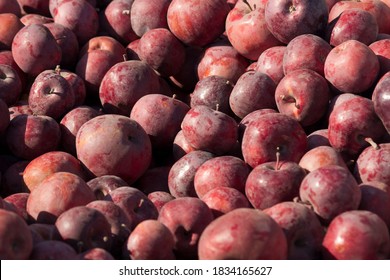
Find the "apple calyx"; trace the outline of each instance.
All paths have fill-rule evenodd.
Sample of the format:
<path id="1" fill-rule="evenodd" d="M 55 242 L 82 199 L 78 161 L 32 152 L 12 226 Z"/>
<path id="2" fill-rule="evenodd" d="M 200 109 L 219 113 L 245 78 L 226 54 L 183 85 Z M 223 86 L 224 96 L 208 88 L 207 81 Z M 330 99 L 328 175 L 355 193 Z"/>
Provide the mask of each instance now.
<path id="1" fill-rule="evenodd" d="M 299 109 L 300 109 L 300 105 L 298 104 L 296 99 L 293 97 L 292 96 L 280 95 L 281 100 L 285 102 L 292 103 L 294 103 L 296 108 Z"/>
<path id="2" fill-rule="evenodd" d="M 130 10 L 128 9 L 126 9 L 122 11 L 122 14 L 125 15 L 130 15 Z"/>
<path id="3" fill-rule="evenodd" d="M 363 139 L 367 142 L 376 150 L 380 149 L 379 145 L 370 137 L 366 137 Z"/>
<path id="4" fill-rule="evenodd" d="M 297 10 L 295 6 L 293 5 L 292 4 L 289 8 L 289 13 L 293 13 Z"/>

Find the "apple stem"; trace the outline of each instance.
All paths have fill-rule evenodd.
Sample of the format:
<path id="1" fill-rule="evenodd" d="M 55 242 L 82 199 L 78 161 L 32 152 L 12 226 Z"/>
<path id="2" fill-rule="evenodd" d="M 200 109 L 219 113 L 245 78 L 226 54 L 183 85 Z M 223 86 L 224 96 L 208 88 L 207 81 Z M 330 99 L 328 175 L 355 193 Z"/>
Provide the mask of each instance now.
<path id="1" fill-rule="evenodd" d="M 122 56 L 125 62 L 129 59 L 128 58 L 126 54 L 122 54 L 124 55 Z"/>
<path id="2" fill-rule="evenodd" d="M 177 97 L 176 93 L 175 95 L 174 93 L 172 96 L 172 99 L 176 99 Z"/>
<path id="3" fill-rule="evenodd" d="M 56 74 L 60 74 L 61 70 L 60 65 L 57 65 L 54 71 L 55 71 Z"/>
<path id="4" fill-rule="evenodd" d="M 378 150 L 379 149 L 379 145 L 370 137 L 366 137 L 364 140 L 370 144 L 375 150 Z"/>
<path id="5" fill-rule="evenodd" d="M 279 146 L 275 149 L 277 150 L 276 153 L 276 157 L 275 170 L 279 170 L 280 166 L 279 167 L 280 163 L 280 148 Z"/>
<path id="6" fill-rule="evenodd" d="M 256 9 L 256 5 L 254 5 L 253 9 L 252 7 L 248 2 L 247 0 L 243 0 L 243 4 L 244 3 L 249 7 L 251 11 L 255 11 L 253 10 Z"/>
<path id="7" fill-rule="evenodd" d="M 300 109 L 300 105 L 297 103 L 296 99 L 291 96 L 281 95 L 280 96 L 281 100 L 286 101 L 284 102 L 295 103 L 295 107 L 298 109 Z"/>
<path id="8" fill-rule="evenodd" d="M 220 107 L 219 103 L 217 103 L 216 106 L 216 111 L 219 111 Z"/>
<path id="9" fill-rule="evenodd" d="M 123 10 L 122 13 L 124 15 L 130 15 L 130 10 L 126 9 L 127 10 Z"/>

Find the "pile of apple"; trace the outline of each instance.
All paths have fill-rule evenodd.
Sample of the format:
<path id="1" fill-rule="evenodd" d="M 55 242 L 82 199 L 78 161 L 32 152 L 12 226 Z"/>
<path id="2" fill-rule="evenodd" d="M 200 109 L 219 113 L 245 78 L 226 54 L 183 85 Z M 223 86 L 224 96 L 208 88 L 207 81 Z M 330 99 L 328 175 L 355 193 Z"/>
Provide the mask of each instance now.
<path id="1" fill-rule="evenodd" d="M 0 0 L 0 259 L 390 259 L 390 0 L 368 0 L 352 1 L 320 0 Z"/>

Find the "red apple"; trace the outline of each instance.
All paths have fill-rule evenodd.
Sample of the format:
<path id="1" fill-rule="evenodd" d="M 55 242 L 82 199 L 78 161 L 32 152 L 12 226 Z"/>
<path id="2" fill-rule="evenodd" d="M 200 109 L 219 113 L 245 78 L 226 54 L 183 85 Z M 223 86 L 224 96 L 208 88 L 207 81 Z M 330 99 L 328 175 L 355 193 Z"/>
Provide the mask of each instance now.
<path id="1" fill-rule="evenodd" d="M 374 107 L 375 112 L 382 122 L 388 133 L 390 133 L 390 115 L 388 110 L 387 110 L 389 102 L 390 90 L 390 73 L 386 73 L 377 83 L 372 94 L 372 99 Z"/>
<path id="2" fill-rule="evenodd" d="M 269 48 L 261 53 L 257 61 L 255 70 L 266 74 L 273 79 L 276 85 L 280 82 L 284 75 L 283 66 L 283 62 L 284 54 L 286 50 L 286 46 L 275 46 Z"/>
<path id="3" fill-rule="evenodd" d="M 88 181 L 87 180 L 87 184 L 91 189 L 94 193 L 97 200 L 101 200 L 113 190 L 120 187 L 124 186 L 128 186 L 128 185 L 124 180 L 117 176 L 113 175 L 103 175 L 94 178 Z"/>
<path id="4" fill-rule="evenodd" d="M 383 77 L 386 73 L 390 71 L 390 38 L 386 38 L 388 39 L 383 39 L 377 40 L 369 45 L 369 47 L 377 56 L 379 61 L 380 67 L 380 72 L 379 77 Z"/>
<path id="5" fill-rule="evenodd" d="M 195 148 L 191 146 L 184 136 L 183 132 L 181 129 L 176 135 L 173 142 L 172 152 L 174 160 L 176 160 L 176 161 L 188 153 L 196 150 Z"/>
<path id="6" fill-rule="evenodd" d="M 21 16 L 21 8 L 19 4 L 18 0 L 0 0 L 0 13 L 12 13 L 19 17 Z"/>
<path id="7" fill-rule="evenodd" d="M 217 218 L 208 225 L 204 230 L 200 238 L 198 248 L 199 259 L 204 260 L 250 260 L 261 259 L 265 260 L 270 259 L 274 260 L 281 259 L 286 259 L 288 254 L 287 241 L 282 229 L 270 216 L 259 210 L 244 208 L 240 208 L 231 211 Z"/>
<path id="8" fill-rule="evenodd" d="M 19 76 L 16 70 L 15 71 L 12 67 L 5 64 L 0 64 L 0 99 L 5 102 L 6 106 L 11 106 L 15 104 L 19 99 L 21 95 L 22 91 L 22 81 Z"/>
<path id="9" fill-rule="evenodd" d="M 20 29 L 24 27 L 24 25 L 20 20 L 20 18 L 15 14 L 10 12 L 6 12 L 4 11 L 0 13 L 0 50 L 11 50 L 12 42 L 14 38 L 14 37 Z M 0 5 L 0 12 L 1 10 L 1 3 Z M 10 5 L 12 5 L 11 2 Z"/>
<path id="10" fill-rule="evenodd" d="M 148 194 L 148 198 L 150 199 L 160 213 L 161 208 L 168 202 L 176 198 L 169 193 L 170 192 L 164 191 L 153 191 Z"/>
<path id="11" fill-rule="evenodd" d="M 32 13 L 39 14 L 45 16 L 50 16 L 49 5 L 49 0 L 17 0 L 23 12 L 27 14 L 34 14 Z"/>
<path id="12" fill-rule="evenodd" d="M 78 259 L 83 260 L 115 260 L 114 256 L 111 253 L 104 249 L 102 248 L 97 247 L 90 249 L 78 254 Z"/>
<path id="13" fill-rule="evenodd" d="M 348 168 L 344 159 L 340 153 L 336 151 L 333 147 L 324 145 L 320 146 L 314 147 L 306 152 L 299 161 L 299 165 L 303 168 L 309 172 L 313 171 L 321 167 L 331 165 L 337 165 L 343 167 L 347 169 Z"/>
<path id="14" fill-rule="evenodd" d="M 148 195 L 152 192 L 159 191 L 164 191 L 169 192 L 168 182 L 168 178 L 170 170 L 172 166 L 170 165 L 163 165 L 149 168 L 133 185 L 135 187 L 143 192 Z"/>

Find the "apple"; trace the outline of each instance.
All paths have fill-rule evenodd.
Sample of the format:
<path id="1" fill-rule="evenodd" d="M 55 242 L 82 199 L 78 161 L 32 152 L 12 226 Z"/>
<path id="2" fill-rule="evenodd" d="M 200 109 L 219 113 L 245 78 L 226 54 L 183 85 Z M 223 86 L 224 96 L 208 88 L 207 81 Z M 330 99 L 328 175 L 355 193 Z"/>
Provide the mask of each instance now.
<path id="1" fill-rule="evenodd" d="M 258 71 L 266 74 L 273 79 L 276 85 L 280 82 L 284 75 L 283 64 L 284 54 L 286 50 L 286 46 L 275 46 L 269 48 L 262 52 L 258 58 L 256 65 L 255 71 Z"/>
<path id="2" fill-rule="evenodd" d="M 86 179 L 86 175 L 80 162 L 77 158 L 70 154 L 62 151 L 52 151 L 43 154 L 31 160 L 26 166 L 22 174 L 24 182 L 30 192 L 34 190 L 41 182 L 49 176 L 57 172 L 67 172 L 72 173 L 78 176 L 83 179 Z"/>
<path id="3" fill-rule="evenodd" d="M 27 14 L 39 14 L 45 16 L 50 16 L 49 5 L 49 0 L 17 0 L 23 12 Z"/>
<path id="4" fill-rule="evenodd" d="M 286 44 L 299 35 L 306 34 L 313 34 L 321 36 L 323 32 L 324 32 L 328 22 L 328 9 L 325 0 L 314 1 L 308 0 L 276 0 L 274 1 L 267 1 L 265 8 L 265 19 L 266 25 L 272 34 L 280 41 Z"/>
<path id="5" fill-rule="evenodd" d="M 226 187 L 235 189 L 244 194 L 245 190 L 245 183 L 250 172 L 250 169 L 243 160 L 237 157 L 228 155 L 222 156 L 214 157 L 204 162 L 197 170 L 194 177 L 194 186 L 197 196 L 202 199 L 205 194 L 217 187 Z"/>
<path id="6" fill-rule="evenodd" d="M 60 215 L 67 210 L 77 206 L 85 205 L 94 200 L 95 200 L 94 194 L 83 179 L 73 173 L 65 172 L 56 172 L 46 178 L 31 192 L 27 202 L 27 211 L 35 221 L 45 223 L 54 224 Z"/>
<path id="7" fill-rule="evenodd" d="M 313 34 L 303 34 L 298 36 L 297 36 L 288 43 L 285 50 L 283 58 L 283 70 L 285 75 L 295 70 L 300 69 L 308 69 L 312 70 L 316 72 L 322 76 L 324 76 L 324 67 L 325 61 L 328 55 L 332 49 L 331 45 L 321 37 Z"/>
<path id="8" fill-rule="evenodd" d="M 33 247 L 32 235 L 25 221 L 17 214 L 7 210 L 0 209 L 0 251 L 0 259 L 5 260 L 19 260 L 28 259 L 32 251 Z"/>
<path id="9" fill-rule="evenodd" d="M 170 192 L 164 191 L 154 191 L 152 192 L 151 192 L 147 195 L 149 199 L 150 199 L 157 209 L 159 213 L 164 204 L 176 198 L 169 193 Z"/>
<path id="10" fill-rule="evenodd" d="M 384 183 L 390 186 L 390 171 L 388 167 L 388 163 L 390 162 L 390 143 L 383 143 L 378 145 L 370 146 L 366 147 L 359 155 L 356 161 L 353 171 L 356 178 L 358 182 L 363 182 L 365 183 L 373 181 L 379 181 Z"/>
<path id="11" fill-rule="evenodd" d="M 99 90 L 99 97 L 104 110 L 107 113 L 121 114 L 129 117 L 132 108 L 136 102 L 144 95 L 152 93 L 159 93 L 160 87 L 158 75 L 154 71 L 147 63 L 135 60 L 127 60 L 129 61 L 120 62 L 115 65 L 106 72 L 101 82 Z"/>
<path id="12" fill-rule="evenodd" d="M 13 118 L 10 122 L 6 134 L 6 143 L 12 154 L 23 159 L 31 160 L 47 152 L 56 150 L 58 147 L 61 135 L 60 128 L 57 122 L 52 117 L 41 115 L 29 115 L 23 114 Z"/>
<path id="13" fill-rule="evenodd" d="M 42 24 L 33 24 L 22 27 L 16 34 L 13 39 L 11 49 L 13 58 L 22 71 L 32 76 L 36 76 L 45 70 L 52 69 L 61 62 L 62 54 L 61 49 L 56 40 L 48 28 Z"/>
<path id="14" fill-rule="evenodd" d="M 172 153 L 174 160 L 176 161 L 188 153 L 196 150 L 195 148 L 191 146 L 184 136 L 183 132 L 181 129 L 176 135 L 173 142 Z"/>
<path id="15" fill-rule="evenodd" d="M 198 105 L 205 105 L 213 109 L 218 105 L 219 110 L 231 116 L 232 112 L 229 103 L 229 98 L 233 88 L 234 84 L 229 80 L 221 76 L 214 75 L 208 76 L 197 82 L 193 91 L 191 95 L 190 104 L 192 108 Z"/>
<path id="16" fill-rule="evenodd" d="M 186 114 L 181 124 L 181 128 L 184 136 L 190 145 L 196 149 L 210 152 L 219 155 L 227 154 L 235 148 L 238 137 L 238 125 L 235 119 L 224 113 L 210 108 L 204 105 L 199 105 L 190 109 Z"/>
<path id="17" fill-rule="evenodd" d="M 181 130 L 181 124 L 186 114 L 190 108 L 187 104 L 175 98 L 175 96 L 171 97 L 161 94 L 155 93 L 150 93 L 138 99 L 131 110 L 130 117 L 133 120 L 139 123 L 149 136 L 152 146 L 156 150 L 172 150 L 173 141 L 176 135 Z"/>
<path id="18" fill-rule="evenodd" d="M 378 25 L 375 16 L 371 13 L 365 10 L 358 8 L 354 8 L 352 9 L 348 9 L 343 12 L 335 19 L 328 25 L 329 41 L 331 46 L 336 46 L 348 40 L 356 40 L 368 45 L 375 42 L 378 35 Z"/>
<path id="19" fill-rule="evenodd" d="M 352 260 L 374 260 L 387 259 L 390 249 L 390 241 L 389 232 L 385 223 L 379 216 L 371 212 L 362 210 L 356 210 L 342 213 L 334 218 L 331 222 L 323 239 L 323 243 L 325 259 Z"/>
<path id="20" fill-rule="evenodd" d="M 172 33 L 181 41 L 185 44 L 194 46 L 203 47 L 217 39 L 224 31 L 225 23 L 226 18 L 230 10 L 228 3 L 224 0 L 196 1 L 198 0 L 172 0 L 167 11 L 167 24 Z"/>
<path id="21" fill-rule="evenodd" d="M 290 201 L 277 203 L 271 207 L 264 210 L 264 212 L 273 218 L 284 231 L 288 245 L 288 259 L 305 260 L 312 260 L 321 259 L 322 241 L 325 233 L 324 229 L 315 213 L 308 207 L 302 204 Z"/>
<path id="22" fill-rule="evenodd" d="M 173 251 L 175 243 L 173 235 L 167 226 L 165 226 L 162 222 L 155 220 L 145 220 L 137 225 L 131 233 L 126 242 L 124 251 L 124 255 L 129 257 L 132 260 L 174 260 L 175 258 Z"/>
<path id="23" fill-rule="evenodd" d="M 339 152 L 345 153 L 353 156 L 357 156 L 365 148 L 369 146 L 370 141 L 378 141 L 386 131 L 381 121 L 375 112 L 374 108 L 373 101 L 364 97 L 358 96 L 340 103 L 339 105 L 334 108 L 329 117 L 328 134 L 330 144 Z"/>
<path id="24" fill-rule="evenodd" d="M 33 220 L 29 215 L 27 212 L 26 207 L 29 194 L 28 192 L 14 192 L 4 198 L 5 209 L 7 209 L 9 205 L 10 207 L 15 208 L 15 212 L 19 215 L 28 223 L 34 222 L 33 221 Z"/>
<path id="25" fill-rule="evenodd" d="M 78 259 L 83 260 L 115 260 L 114 256 L 111 253 L 104 249 L 102 248 L 96 247 L 87 250 L 79 254 L 78 255 Z"/>
<path id="26" fill-rule="evenodd" d="M 390 38 L 386 38 L 388 39 L 378 39 L 369 45 L 369 47 L 377 56 L 379 61 L 380 67 L 380 72 L 379 77 L 383 77 L 386 73 L 390 71 L 390 53 L 389 49 L 390 43 Z"/>
<path id="27" fill-rule="evenodd" d="M 159 191 L 164 191 L 169 192 L 168 182 L 168 178 L 170 170 L 172 166 L 170 165 L 163 165 L 161 166 L 150 167 L 133 185 L 135 187 L 143 192 L 148 195 L 152 192 Z"/>
<path id="28" fill-rule="evenodd" d="M 260 117 L 265 114 L 272 113 L 276 113 L 278 112 L 274 109 L 266 108 L 267 109 L 262 109 L 256 110 L 250 113 L 243 118 L 241 120 L 239 124 L 239 142 L 241 142 L 243 137 L 243 135 L 249 123 L 253 122 L 254 121 L 259 117 Z"/>
<path id="29" fill-rule="evenodd" d="M 83 252 L 90 249 L 99 247 L 110 251 L 112 242 L 110 225 L 103 213 L 95 209 L 83 205 L 81 206 L 76 206 L 69 209 L 60 214 L 55 223 L 58 232 L 63 240 L 70 245 L 79 253 Z"/>
<path id="30" fill-rule="evenodd" d="M 24 27 L 24 25 L 20 20 L 20 19 L 16 14 L 4 11 L 0 13 L 0 24 L 1 22 L 0 29 L 0 50 L 11 50 L 12 42 L 14 37 L 19 30 Z M 1 5 L 0 7 L 0 12 L 1 10 Z"/>
<path id="31" fill-rule="evenodd" d="M 0 99 L 5 102 L 6 106 L 11 106 L 15 104 L 19 99 L 21 95 L 22 91 L 22 82 L 17 72 L 10 66 L 4 64 L 0 64 Z"/>
<path id="32" fill-rule="evenodd" d="M 52 23 L 54 22 L 53 18 L 45 16 L 43 16 L 39 14 L 24 14 L 20 19 L 20 20 L 25 26 L 33 24 L 41 24 L 43 25 L 48 23 Z"/>
<path id="33" fill-rule="evenodd" d="M 33 113 L 28 104 L 28 101 L 26 100 L 22 100 L 18 101 L 13 105 L 9 107 L 8 106 L 10 120 L 19 115 L 33 115 Z M 6 121 L 6 118 L 5 119 Z"/>
<path id="34" fill-rule="evenodd" d="M 314 211 L 322 220 L 326 224 L 332 221 L 337 215 L 350 210 L 357 210 L 360 204 L 361 194 L 358 184 L 349 170 L 343 167 L 336 165 L 329 165 L 318 168 L 307 174 L 300 186 L 299 195 L 302 202 L 311 205 Z"/>
<path id="35" fill-rule="evenodd" d="M 131 22 L 132 18 L 131 12 L 135 0 L 112 0 L 99 14 L 99 29 L 120 42 L 125 45 L 129 44 L 129 43 L 138 38 L 137 34 L 133 29 Z"/>
<path id="36" fill-rule="evenodd" d="M 107 195 L 113 190 L 120 187 L 124 186 L 128 186 L 128 184 L 121 178 L 117 176 L 113 175 L 103 175 L 90 179 L 87 183 L 87 184 L 91 189 L 94 193 L 97 200 L 103 200 L 106 195 Z"/>
<path id="37" fill-rule="evenodd" d="M 253 260 L 257 259 L 270 260 L 287 259 L 288 253 L 287 240 L 282 229 L 270 216 L 259 210 L 247 208 L 238 208 L 227 213 L 213 220 L 204 230 L 199 240 L 198 248 L 199 260 Z"/>
<path id="38" fill-rule="evenodd" d="M 75 98 L 74 105 L 74 107 L 80 106 L 84 104 L 86 100 L 86 96 L 87 94 L 85 84 L 83 79 L 78 75 L 72 71 L 64 69 L 59 68 L 61 67 L 56 67 L 56 71 L 63 77 L 67 80 L 73 90 Z"/>
<path id="39" fill-rule="evenodd" d="M 203 231 L 213 220 L 213 215 L 210 208 L 201 200 L 195 197 L 180 197 L 166 203 L 160 210 L 158 221 L 167 227 L 173 236 L 174 240 L 174 247 L 173 249 L 175 254 L 178 258 L 195 259 L 198 257 L 198 243 Z"/>
<path id="40" fill-rule="evenodd" d="M 102 200 L 112 201 L 122 209 L 125 213 L 129 220 L 131 224 L 131 231 L 141 222 L 145 220 L 153 219 L 157 219 L 158 215 L 158 210 L 149 198 L 141 191 L 133 187 L 127 186 L 123 186 L 115 189 L 108 193 Z"/>
<path id="41" fill-rule="evenodd" d="M 235 49 L 243 56 L 251 60 L 257 60 L 264 50 L 282 44 L 272 35 L 267 26 L 265 20 L 265 6 L 268 0 L 241 0 L 236 3 L 227 16 L 225 27 L 227 37 Z"/>
<path id="42" fill-rule="evenodd" d="M 329 144 L 328 133 L 328 129 L 326 128 L 322 128 L 315 130 L 308 135 L 307 138 L 307 149 L 308 151 L 314 148 L 321 146 L 331 146 L 330 142 Z"/>
<path id="43" fill-rule="evenodd" d="M 307 135 L 298 121 L 290 116 L 277 112 L 264 114 L 250 122 L 248 124 L 244 132 L 241 144 L 243 158 L 247 164 L 253 168 L 260 164 L 272 161 L 276 161 L 277 155 L 277 151 L 280 155 L 280 160 L 298 162 L 305 153 L 307 146 Z"/>
<path id="44" fill-rule="evenodd" d="M 0 12 L 1 14 L 6 13 L 10 13 L 14 14 L 19 17 L 21 16 L 21 8 L 19 4 L 18 0 L 0 0 Z"/>
<path id="45" fill-rule="evenodd" d="M 299 161 L 299 165 L 307 171 L 310 172 L 315 170 L 321 167 L 331 165 L 337 165 L 349 169 L 342 155 L 338 152 L 334 148 L 330 146 L 323 145 L 314 147 L 306 152 Z"/>
<path id="46" fill-rule="evenodd" d="M 201 200 L 206 203 L 211 210 L 213 214 L 214 218 L 221 216 L 235 209 L 240 208 L 250 208 L 250 204 L 247 198 L 244 193 L 234 188 L 228 187 L 222 185 L 211 189 L 202 196 Z"/>
<path id="47" fill-rule="evenodd" d="M 333 48 L 325 59 L 324 72 L 325 77 L 338 91 L 358 94 L 362 93 L 370 88 L 376 80 L 379 73 L 380 67 L 378 59 L 374 52 L 366 45 L 356 40 L 348 40 Z"/>
<path id="48" fill-rule="evenodd" d="M 229 102 L 231 109 L 237 117 L 241 119 L 253 111 L 261 109 L 276 109 L 275 96 L 276 85 L 272 78 L 265 74 L 259 71 L 249 71 L 242 74 L 237 81 L 234 86 L 229 98 Z"/>
<path id="49" fill-rule="evenodd" d="M 29 224 L 30 231 L 37 233 L 42 237 L 42 241 L 46 241 L 53 240 L 60 241 L 61 239 L 60 235 L 59 235 L 55 225 L 53 224 L 49 224 L 43 223 L 36 222 Z"/>
<path id="50" fill-rule="evenodd" d="M 10 195 L 16 193 L 28 193 L 29 191 L 24 181 L 23 176 L 26 166 L 31 162 L 26 160 L 21 160 L 16 162 L 7 168 L 5 172 L 3 172 L 1 180 L 2 185 L 1 186 L 1 194 L 4 196 Z"/>
<path id="51" fill-rule="evenodd" d="M 77 133 L 82 125 L 86 122 L 95 117 L 101 115 L 101 112 L 94 108 L 86 105 L 82 105 L 73 108 L 66 113 L 62 118 L 59 123 L 61 130 L 61 147 L 64 151 L 76 156 L 76 137 Z"/>
<path id="52" fill-rule="evenodd" d="M 290 161 L 280 161 L 278 160 L 274 162 L 266 162 L 258 165 L 252 169 L 247 178 L 245 185 L 245 194 L 252 206 L 257 209 L 263 210 L 283 201 L 291 201 L 299 196 L 299 191 L 302 180 L 306 176 L 306 172 L 298 163 Z"/>
<path id="53" fill-rule="evenodd" d="M 20 68 L 16 63 L 13 57 L 12 52 L 11 50 L 2 50 L 4 51 L 0 51 L 0 64 L 2 64 L 10 66 L 15 70 L 19 77 L 21 81 L 22 85 L 22 90 L 24 90 L 27 84 L 27 74 L 23 72 Z"/>
<path id="54" fill-rule="evenodd" d="M 74 107 L 75 97 L 73 89 L 64 77 L 62 77 L 58 71 L 48 70 L 44 70 L 36 77 L 30 89 L 28 100 L 29 106 L 33 113 L 32 114 L 49 116 L 57 120 L 61 118 Z"/>
<path id="55" fill-rule="evenodd" d="M 152 154 L 152 145 L 149 137 L 141 125 L 128 117 L 111 114 L 105 114 L 91 119 L 81 126 L 76 136 L 76 147 L 77 157 L 82 163 L 91 175 L 95 176 L 110 175 L 115 175 L 121 178 L 129 184 L 134 182 L 148 169 L 151 162 Z"/>
<path id="56" fill-rule="evenodd" d="M 389 113 L 386 109 L 388 106 L 389 102 L 389 98 L 390 90 L 389 92 L 390 82 L 390 73 L 385 73 L 382 77 L 376 84 L 371 98 L 373 102 L 375 112 L 377 116 L 378 117 L 379 117 L 383 124 L 386 129 L 387 133 L 390 133 L 390 117 Z"/>
<path id="57" fill-rule="evenodd" d="M 131 26 L 134 31 L 134 33 L 141 37 L 148 31 L 152 29 L 160 28 L 164 28 L 168 29 L 167 14 L 168 8 L 172 0 L 134 0 L 131 6 L 130 15 L 131 22 Z"/>
<path id="58" fill-rule="evenodd" d="M 77 253 L 75 249 L 64 241 L 56 240 L 45 240 L 34 245 L 32 252 L 30 256 L 30 260 L 77 260 Z"/>
<path id="59" fill-rule="evenodd" d="M 249 64 L 248 60 L 240 54 L 238 52 L 230 43 L 225 40 L 222 40 L 206 46 L 203 49 L 203 53 L 197 65 L 197 74 L 199 81 L 209 76 L 213 76 L 214 75 L 223 77 L 235 84 L 240 76 L 245 72 Z"/>

